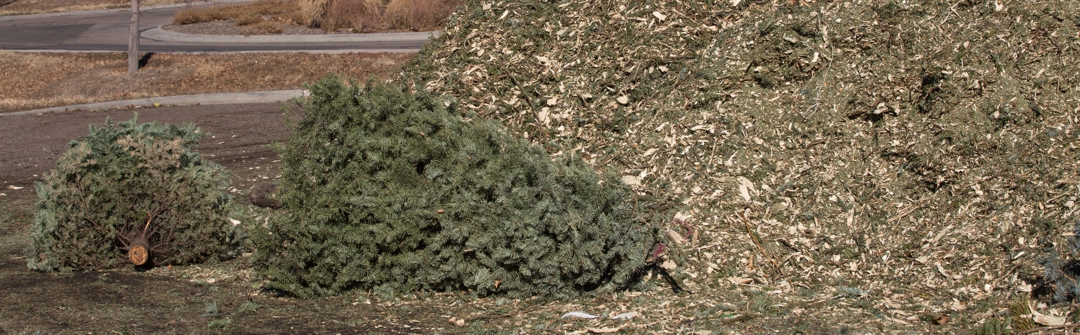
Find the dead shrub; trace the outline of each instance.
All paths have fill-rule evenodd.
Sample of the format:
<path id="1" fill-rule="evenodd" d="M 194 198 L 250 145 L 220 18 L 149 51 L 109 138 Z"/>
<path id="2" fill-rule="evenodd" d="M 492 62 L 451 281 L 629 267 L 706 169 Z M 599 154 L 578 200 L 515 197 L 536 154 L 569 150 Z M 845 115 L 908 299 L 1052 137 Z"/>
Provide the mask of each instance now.
<path id="1" fill-rule="evenodd" d="M 277 0 L 264 0 L 259 2 L 226 6 L 215 6 L 203 8 L 189 8 L 177 12 L 174 16 L 174 22 L 181 25 L 232 19 L 239 25 L 249 25 L 258 23 L 267 20 L 263 17 L 268 17 L 272 20 L 292 19 L 299 10 L 296 3 Z"/>
<path id="2" fill-rule="evenodd" d="M 413 30 L 418 30 L 443 26 L 446 19 L 449 15 L 460 2 L 453 0 L 391 0 L 386 9 L 384 18 L 386 22 L 392 29 Z"/>
<path id="3" fill-rule="evenodd" d="M 188 9 L 179 11 L 174 15 L 174 23 L 180 25 L 192 24 L 197 23 L 211 21 L 207 17 L 206 13 L 202 11 Z"/>
<path id="4" fill-rule="evenodd" d="M 173 22 L 178 25 L 187 25 L 199 22 L 201 22 L 197 16 L 198 14 L 191 11 L 180 11 L 175 13 L 177 14 L 173 16 Z"/>
<path id="5" fill-rule="evenodd" d="M 381 0 L 333 0 L 329 5 L 324 21 L 320 26 L 325 31 L 333 31 L 342 28 L 351 28 L 357 31 L 369 30 L 374 27 L 378 26 L 382 20 L 380 19 L 381 5 Z"/>
<path id="6" fill-rule="evenodd" d="M 330 1 L 328 0 L 298 0 L 297 4 L 302 17 L 304 18 L 303 24 L 313 27 L 316 27 L 320 25 L 327 11 Z"/>
<path id="7" fill-rule="evenodd" d="M 410 9 L 415 0 L 391 0 L 388 4 L 385 11 L 384 18 L 385 22 L 393 29 L 400 29 L 403 27 L 407 29 L 409 26 Z"/>

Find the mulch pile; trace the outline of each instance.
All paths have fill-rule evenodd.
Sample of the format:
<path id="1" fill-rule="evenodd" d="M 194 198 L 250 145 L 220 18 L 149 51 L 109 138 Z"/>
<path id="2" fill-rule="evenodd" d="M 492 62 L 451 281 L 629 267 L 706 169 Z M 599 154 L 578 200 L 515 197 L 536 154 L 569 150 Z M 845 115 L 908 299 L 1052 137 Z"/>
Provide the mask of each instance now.
<path id="1" fill-rule="evenodd" d="M 678 262 L 677 276 L 694 291 L 723 291 L 739 285 L 758 285 L 826 304 L 798 312 L 827 318 L 843 315 L 854 320 L 873 319 L 873 327 L 904 328 L 912 324 L 933 325 L 940 315 L 955 314 L 952 324 L 997 326 L 1028 313 L 1021 309 L 1007 310 L 1011 298 L 1021 305 L 1043 275 L 1039 259 L 1055 250 L 1065 253 L 1063 242 L 1079 222 L 1080 158 L 1077 143 L 1080 17 L 1075 4 L 1031 1 L 851 1 L 847 2 L 763 1 L 624 1 L 577 0 L 554 3 L 515 1 L 477 1 L 460 7 L 443 37 L 420 53 L 403 75 L 411 84 L 451 96 L 469 111 L 501 121 L 557 156 L 575 152 L 599 169 L 615 170 L 641 194 L 672 199 L 683 217 L 668 219 L 669 258 Z"/>

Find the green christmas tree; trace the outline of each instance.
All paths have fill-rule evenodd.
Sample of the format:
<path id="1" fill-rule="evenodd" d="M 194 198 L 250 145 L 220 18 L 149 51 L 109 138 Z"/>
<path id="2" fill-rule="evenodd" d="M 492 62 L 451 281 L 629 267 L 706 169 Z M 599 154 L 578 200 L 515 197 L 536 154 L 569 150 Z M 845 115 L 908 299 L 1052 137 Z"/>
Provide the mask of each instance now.
<path id="1" fill-rule="evenodd" d="M 633 218 L 632 192 L 612 175 L 600 176 L 574 154 L 553 160 L 540 148 L 508 133 L 496 122 L 480 118 L 465 119 L 449 104 L 425 92 L 411 93 L 394 84 L 347 84 L 331 76 L 310 87 L 311 99 L 301 103 L 306 113 L 281 153 L 285 164 L 281 181 L 281 199 L 288 214 L 277 216 L 266 231 L 256 234 L 256 266 L 269 280 L 269 286 L 305 297 L 329 295 L 352 290 L 399 292 L 415 290 L 474 290 L 477 294 L 540 295 L 563 297 L 618 288 L 631 284 L 645 265 L 645 257 L 657 242 L 656 228 Z"/>
<path id="2" fill-rule="evenodd" d="M 227 214 L 235 210 L 227 190 L 229 180 L 226 170 L 218 164 L 205 160 L 191 150 L 204 134 L 194 125 L 177 126 L 152 123 L 137 124 L 134 119 L 116 124 L 107 119 L 105 127 L 90 126 L 90 135 L 71 143 L 71 147 L 35 187 L 39 198 L 27 254 L 29 268 L 41 271 L 66 271 L 107 268 L 127 262 L 125 252 L 142 243 L 152 264 L 183 264 L 225 259 L 237 254 L 243 232 L 235 228 Z"/>

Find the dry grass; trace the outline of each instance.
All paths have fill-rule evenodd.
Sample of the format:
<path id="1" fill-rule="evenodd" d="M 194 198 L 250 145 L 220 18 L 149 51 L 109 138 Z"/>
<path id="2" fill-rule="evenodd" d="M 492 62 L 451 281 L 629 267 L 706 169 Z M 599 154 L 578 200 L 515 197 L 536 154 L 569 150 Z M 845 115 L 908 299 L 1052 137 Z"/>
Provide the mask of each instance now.
<path id="1" fill-rule="evenodd" d="M 232 20 L 242 26 L 254 25 L 264 21 L 317 27 L 329 32 L 343 30 L 358 32 L 375 32 L 387 30 L 434 30 L 441 29 L 447 18 L 461 2 L 460 0 L 300 0 L 293 1 L 264 0 L 252 3 L 185 10 L 177 13 L 174 18 L 175 24 L 190 24 L 222 20 Z"/>
<path id="2" fill-rule="evenodd" d="M 0 16 L 5 15 L 18 15 L 58 12 L 109 9 L 130 7 L 130 0 L 13 0 L 0 0 L 3 4 L 0 8 Z M 194 1 L 188 0 L 141 0 L 141 6 L 145 7 L 184 3 L 191 3 Z"/>
<path id="3" fill-rule="evenodd" d="M 381 30 L 382 26 L 381 9 L 381 0 L 336 0 L 330 2 L 320 27 L 326 31 L 335 31 L 342 28 L 350 28 L 356 31 L 368 31 Z"/>
<path id="4" fill-rule="evenodd" d="M 384 19 L 391 29 L 412 30 L 421 30 L 426 28 L 444 26 L 446 19 L 461 2 L 454 0 L 391 0 L 385 9 Z"/>
<path id="5" fill-rule="evenodd" d="M 262 35 L 279 34 L 283 32 L 283 29 L 281 25 L 273 22 L 267 21 L 263 21 L 248 25 L 244 30 L 244 35 Z"/>
<path id="6" fill-rule="evenodd" d="M 299 11 L 303 19 L 303 24 L 310 26 L 320 26 L 322 18 L 326 15 L 330 0 L 297 0 Z"/>
<path id="7" fill-rule="evenodd" d="M 239 25 L 244 26 L 259 24 L 263 22 L 275 22 L 283 24 L 302 24 L 306 23 L 299 14 L 300 10 L 296 2 L 277 0 L 263 0 L 257 2 L 237 5 L 217 6 L 202 8 L 190 8 L 177 12 L 174 17 L 174 22 L 180 25 L 223 20 L 232 20 Z"/>
<path id="8" fill-rule="evenodd" d="M 332 72 L 355 78 L 379 77 L 385 78 L 396 73 L 402 63 L 412 58 L 414 54 L 340 54 L 336 55 L 280 54 L 183 55 L 171 54 L 158 54 L 151 57 L 146 66 L 133 76 L 126 75 L 126 56 L 121 53 L 32 54 L 26 53 L 0 52 L 0 112 L 6 112 L 72 104 L 161 96 L 301 88 L 304 82 L 312 82 Z"/>

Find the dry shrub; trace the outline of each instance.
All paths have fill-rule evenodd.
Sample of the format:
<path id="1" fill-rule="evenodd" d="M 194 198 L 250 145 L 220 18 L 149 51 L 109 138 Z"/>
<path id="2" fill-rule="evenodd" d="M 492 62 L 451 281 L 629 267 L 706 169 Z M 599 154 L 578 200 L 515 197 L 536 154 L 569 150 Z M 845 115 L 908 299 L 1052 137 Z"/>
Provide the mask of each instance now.
<path id="1" fill-rule="evenodd" d="M 416 0 L 391 0 L 388 4 L 385 11 L 384 18 L 385 22 L 393 29 L 400 29 L 403 27 L 407 29 L 409 26 L 409 18 L 412 6 Z"/>
<path id="2" fill-rule="evenodd" d="M 384 19 L 389 26 L 394 29 L 408 29 L 415 30 L 438 27 L 444 25 L 446 19 L 449 15 L 459 3 L 457 0 L 391 0 L 386 9 Z"/>
<path id="3" fill-rule="evenodd" d="M 174 24 L 190 24 L 230 19 L 234 20 L 240 25 L 250 25 L 267 20 L 263 17 L 268 17 L 272 20 L 290 20 L 298 10 L 296 3 L 277 0 L 264 0 L 256 2 L 237 5 L 223 6 L 215 6 L 204 8 L 189 8 L 177 12 L 174 16 Z"/>
<path id="4" fill-rule="evenodd" d="M 332 31 L 342 28 L 352 28 L 359 31 L 377 26 L 380 22 L 381 0 L 333 0 L 329 5 L 323 24 L 320 25 L 323 30 L 328 31 Z"/>
<path id="5" fill-rule="evenodd" d="M 174 23 L 180 25 L 191 24 L 203 22 L 213 21 L 207 11 L 191 9 L 185 9 L 177 12 L 174 16 Z"/>
<path id="6" fill-rule="evenodd" d="M 327 11 L 330 1 L 331 0 L 298 0 L 299 11 L 304 19 L 302 23 L 309 26 L 315 27 L 320 25 Z"/>

